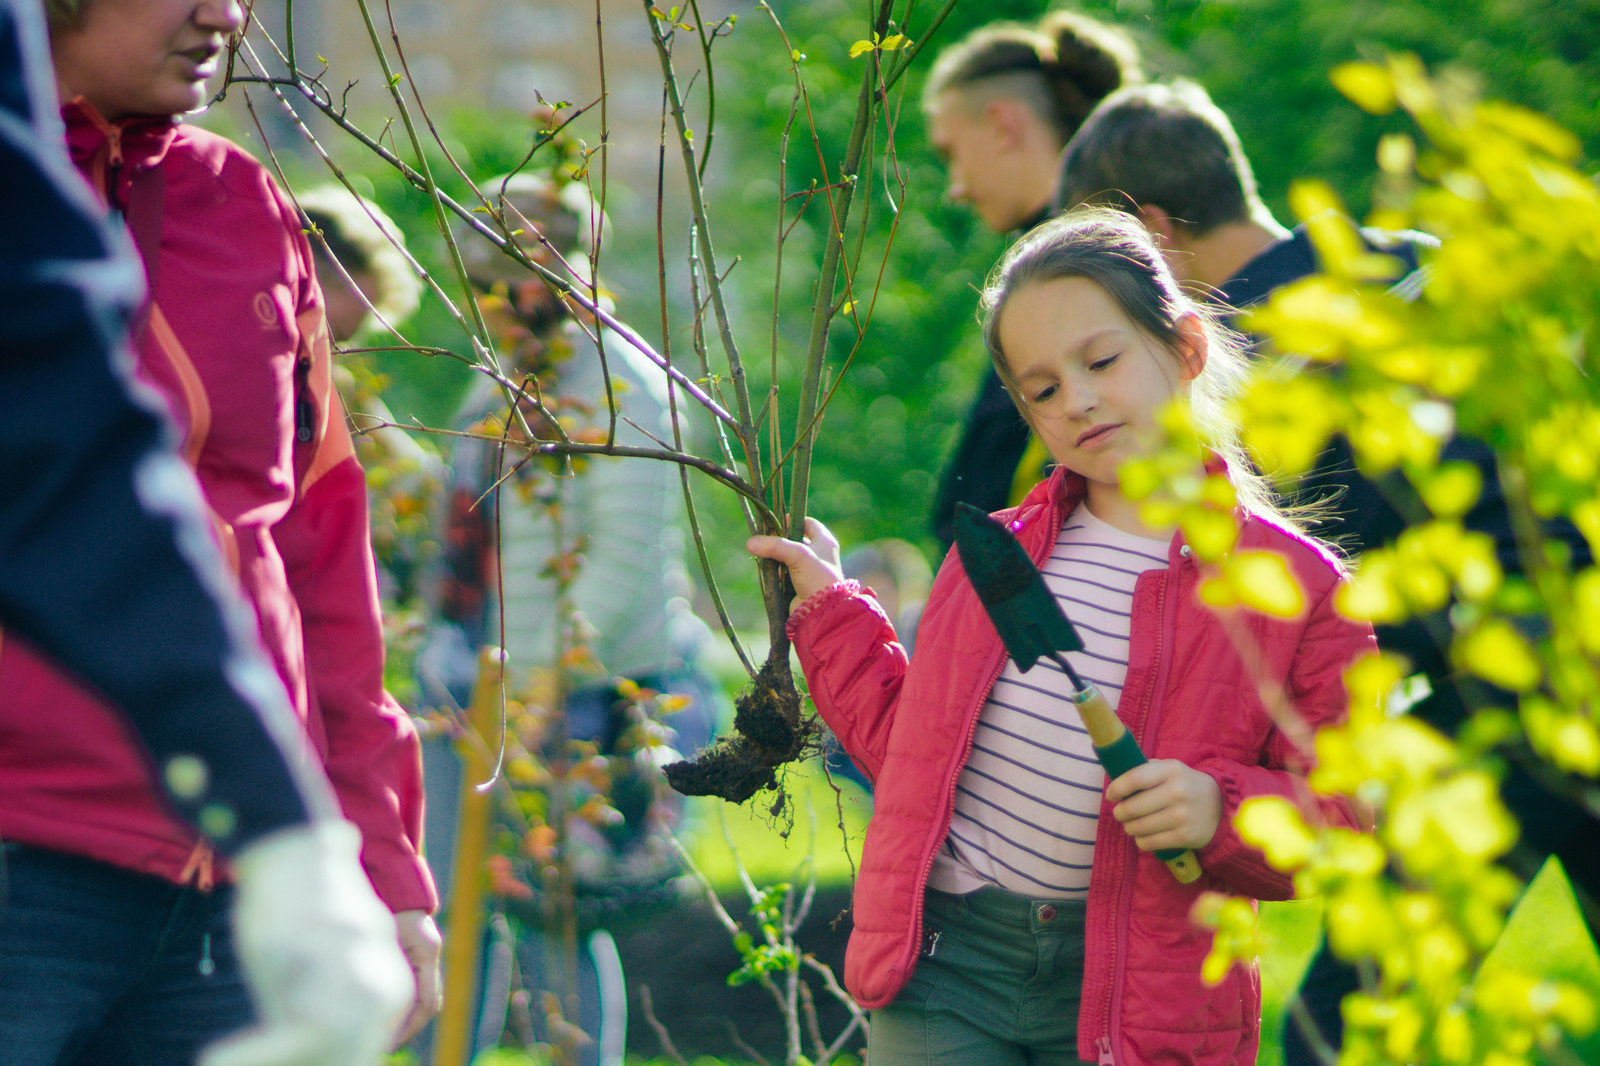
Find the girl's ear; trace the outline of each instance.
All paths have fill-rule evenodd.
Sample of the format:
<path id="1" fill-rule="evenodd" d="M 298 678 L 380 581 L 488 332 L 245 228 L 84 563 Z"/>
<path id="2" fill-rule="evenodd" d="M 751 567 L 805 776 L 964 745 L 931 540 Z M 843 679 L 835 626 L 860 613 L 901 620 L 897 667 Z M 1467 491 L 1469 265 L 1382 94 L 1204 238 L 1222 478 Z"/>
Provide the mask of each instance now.
<path id="1" fill-rule="evenodd" d="M 1180 317 L 1175 325 L 1178 335 L 1177 352 L 1183 381 L 1192 382 L 1203 372 L 1208 354 L 1207 345 L 1207 335 L 1199 315 L 1189 312 Z"/>

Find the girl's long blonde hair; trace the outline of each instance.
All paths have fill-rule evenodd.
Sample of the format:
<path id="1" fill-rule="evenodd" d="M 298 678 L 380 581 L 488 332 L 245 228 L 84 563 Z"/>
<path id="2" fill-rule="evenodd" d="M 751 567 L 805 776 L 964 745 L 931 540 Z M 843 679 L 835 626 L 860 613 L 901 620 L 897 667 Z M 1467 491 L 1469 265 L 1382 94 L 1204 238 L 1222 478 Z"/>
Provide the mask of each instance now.
<path id="1" fill-rule="evenodd" d="M 1245 449 L 1228 405 L 1247 381 L 1249 364 L 1245 339 L 1221 323 L 1214 309 L 1195 300 L 1178 285 L 1148 230 L 1136 217 L 1108 208 L 1081 207 L 1040 224 L 1013 244 L 990 273 L 979 301 L 984 337 L 996 370 L 1024 418 L 1032 424 L 1028 403 L 1019 391 L 1001 342 L 999 323 L 1007 301 L 1018 290 L 1031 283 L 1081 276 L 1101 286 L 1135 325 L 1175 356 L 1187 342 L 1178 323 L 1194 315 L 1206 337 L 1207 353 L 1204 367 L 1192 383 L 1189 399 L 1192 422 L 1201 444 L 1225 460 L 1240 505 L 1246 510 L 1302 532 L 1300 524 L 1284 507 Z"/>

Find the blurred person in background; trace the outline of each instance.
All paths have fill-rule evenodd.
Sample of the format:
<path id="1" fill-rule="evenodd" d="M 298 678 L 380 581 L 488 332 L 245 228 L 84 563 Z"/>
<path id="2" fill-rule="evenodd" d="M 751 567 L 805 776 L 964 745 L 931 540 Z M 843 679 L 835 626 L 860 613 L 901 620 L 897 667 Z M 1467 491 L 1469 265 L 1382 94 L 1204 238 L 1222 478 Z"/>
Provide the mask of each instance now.
<path id="1" fill-rule="evenodd" d="M 517 445 L 524 437 L 501 385 L 481 375 L 463 402 L 455 428 L 489 437 L 456 437 L 439 536 L 443 553 L 429 591 L 433 628 L 418 661 L 425 705 L 466 706 L 477 678 L 480 648 L 505 648 L 508 694 L 521 710 L 507 730 L 523 743 L 529 767 L 604 765 L 598 781 L 552 773 L 519 781 L 538 820 L 570 864 L 580 933 L 579 979 L 588 986 L 575 1022 L 593 1038 L 581 1052 L 583 1062 L 620 1063 L 625 994 L 608 925 L 649 911 L 639 904 L 664 897 L 681 868 L 666 834 L 682 815 L 684 798 L 668 789 L 659 768 L 710 743 L 721 699 L 700 665 L 709 631 L 690 608 L 682 489 L 677 465 L 633 456 L 527 457 Z M 520 413 L 537 441 L 559 439 L 554 420 L 572 440 L 604 444 L 614 411 L 616 444 L 654 449 L 674 439 L 666 373 L 531 271 L 475 235 L 462 231 L 461 252 L 509 379 L 521 388 Z M 606 223 L 584 184 L 521 174 L 483 183 L 531 258 L 587 289 L 592 281 L 589 255 Z M 545 924 L 558 909 L 543 904 L 565 890 L 554 850 L 542 858 L 523 849 L 518 869 L 529 879 L 503 895 L 529 900 L 516 949 L 530 987 L 565 987 Z M 491 1039 L 500 1029 L 480 1024 L 479 1033 Z"/>
<path id="2" fill-rule="evenodd" d="M 295 201 L 314 230 L 310 242 L 324 298 L 326 320 L 334 343 L 341 346 L 360 336 L 398 327 L 418 309 L 423 285 L 406 260 L 404 233 L 372 200 L 360 197 L 341 185 L 325 184 L 295 192 Z"/>
<path id="3" fill-rule="evenodd" d="M 205 84 L 245 16 L 238 3 L 209 0 L 61 0 L 49 4 L 50 47 L 72 159 L 108 211 L 128 226 L 143 262 L 150 295 L 134 321 L 138 375 L 165 400 L 182 435 L 180 452 L 198 476 L 211 529 L 276 675 L 270 682 L 304 725 L 293 741 L 304 758 L 319 757 L 349 826 L 330 821 L 322 847 L 330 861 L 359 852 L 366 880 L 394 917 L 385 921 L 413 969 L 414 1004 L 394 1035 L 401 1038 L 438 1008 L 438 937 L 429 914 L 436 899 L 419 853 L 422 797 L 414 731 L 381 688 L 382 648 L 366 531 L 364 488 L 329 376 L 326 333 L 308 249 L 292 210 L 261 167 L 228 142 L 175 121 L 205 102 Z M 0 960 L 0 1000 L 8 1061 L 191 1063 L 204 1046 L 261 1020 L 268 1027 L 241 1035 L 207 1061 L 219 1063 L 362 1061 L 369 1053 L 305 1031 L 290 1037 L 269 1027 L 287 1013 L 358 1011 L 385 1030 L 394 1019 L 371 998 L 309 978 L 303 959 L 284 958 L 245 920 L 247 907 L 327 909 L 341 892 L 296 875 L 294 863 L 239 851 L 236 864 L 218 863 L 212 847 L 237 833 L 240 811 L 208 804 L 197 813 L 202 837 L 163 798 L 147 758 L 104 697 L 10 634 L 0 646 L 0 831 L 6 840 L 9 892 Z M 202 758 L 159 763 L 162 785 L 180 795 L 205 792 L 212 774 Z M 228 920 L 235 874 L 240 882 L 237 944 Z M 277 992 L 256 978 L 263 966 L 277 967 Z M 111 586 L 134 575 L 94 571 Z"/>
<path id="4" fill-rule="evenodd" d="M 387 643 L 390 656 L 409 651 L 421 619 L 420 576 L 433 554 L 428 510 L 443 484 L 443 460 L 429 438 L 403 429 L 381 394 L 385 381 L 368 349 L 347 350 L 350 344 L 404 350 L 406 342 L 398 330 L 419 307 L 423 286 L 408 260 L 403 232 L 372 200 L 359 197 L 341 185 L 325 184 L 295 192 L 295 200 L 307 222 L 318 281 L 323 289 L 328 325 L 335 348 L 334 380 L 356 430 L 355 447 L 372 489 L 372 541 L 386 621 L 401 620 L 402 634 L 391 629 Z"/>
<path id="5" fill-rule="evenodd" d="M 1075 12 L 1060 10 L 1047 13 L 1034 25 L 1000 22 L 980 27 L 939 53 L 924 85 L 922 101 L 930 142 L 947 167 L 949 199 L 966 205 L 996 234 L 1010 234 L 1029 229 L 1049 216 L 1062 150 L 1094 105 L 1119 86 L 1143 81 L 1140 57 L 1132 41 L 1120 31 Z M 1034 441 L 992 368 L 987 368 L 956 447 L 942 472 L 931 518 L 933 531 L 946 551 L 952 543 L 955 505 L 966 501 L 988 513 L 1017 502 L 1042 476 L 1048 457 L 1043 446 Z"/>

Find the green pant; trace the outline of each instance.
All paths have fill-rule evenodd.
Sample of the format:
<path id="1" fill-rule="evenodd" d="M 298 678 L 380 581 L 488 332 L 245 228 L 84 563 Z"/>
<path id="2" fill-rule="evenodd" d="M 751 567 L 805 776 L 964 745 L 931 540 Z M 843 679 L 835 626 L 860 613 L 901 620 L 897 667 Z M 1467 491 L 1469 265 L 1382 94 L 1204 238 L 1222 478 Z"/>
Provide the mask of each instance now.
<path id="1" fill-rule="evenodd" d="M 923 952 L 907 985 L 890 1005 L 872 1013 L 869 1047 L 870 1066 L 1078 1066 L 1077 1025 L 1083 975 L 1085 902 L 1031 899 L 989 886 L 965 897 L 928 890 L 925 903 Z"/>

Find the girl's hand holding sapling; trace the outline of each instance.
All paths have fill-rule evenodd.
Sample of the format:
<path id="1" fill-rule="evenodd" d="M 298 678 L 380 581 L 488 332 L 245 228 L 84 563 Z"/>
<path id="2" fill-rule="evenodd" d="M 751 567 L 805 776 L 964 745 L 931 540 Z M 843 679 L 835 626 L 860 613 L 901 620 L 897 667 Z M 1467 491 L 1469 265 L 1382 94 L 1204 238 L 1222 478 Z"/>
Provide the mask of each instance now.
<path id="1" fill-rule="evenodd" d="M 1156 758 L 1116 778 L 1107 785 L 1104 795 L 1115 804 L 1112 813 L 1145 852 L 1167 849 L 1200 849 L 1210 842 L 1220 824 L 1223 804 L 1220 789 L 1213 777 L 1177 760 Z"/>
<path id="2" fill-rule="evenodd" d="M 753 556 L 774 560 L 788 568 L 798 603 L 844 579 L 840 562 L 839 542 L 819 520 L 809 517 L 805 521 L 806 537 L 804 541 L 795 541 L 775 536 L 759 535 L 750 537 L 746 546 Z"/>

